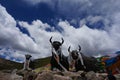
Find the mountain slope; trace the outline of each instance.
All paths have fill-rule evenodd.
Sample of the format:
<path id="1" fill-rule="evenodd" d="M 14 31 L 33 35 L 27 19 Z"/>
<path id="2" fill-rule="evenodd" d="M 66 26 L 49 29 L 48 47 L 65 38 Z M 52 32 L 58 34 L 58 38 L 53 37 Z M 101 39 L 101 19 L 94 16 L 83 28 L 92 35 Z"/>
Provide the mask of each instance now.
<path id="1" fill-rule="evenodd" d="M 0 70 L 8 70 L 17 69 L 21 69 L 22 67 L 22 63 L 19 63 L 12 61 L 1 58 L 0 59 Z"/>
<path id="2" fill-rule="evenodd" d="M 36 59 L 33 61 L 33 65 L 31 62 L 30 67 L 34 66 L 35 69 L 41 67 L 45 66 L 50 63 L 50 57 L 45 57 L 47 58 Z"/>
<path id="3" fill-rule="evenodd" d="M 0 59 L 0 70 L 7 70 L 18 69 L 22 69 L 23 67 L 23 63 L 20 63 L 8 60 L 1 58 Z M 50 60 L 50 57 L 45 57 L 47 58 L 36 59 L 32 62 L 34 63 L 30 63 L 30 66 L 33 66 L 35 69 L 40 67 L 47 66 L 45 65 L 49 64 Z"/>

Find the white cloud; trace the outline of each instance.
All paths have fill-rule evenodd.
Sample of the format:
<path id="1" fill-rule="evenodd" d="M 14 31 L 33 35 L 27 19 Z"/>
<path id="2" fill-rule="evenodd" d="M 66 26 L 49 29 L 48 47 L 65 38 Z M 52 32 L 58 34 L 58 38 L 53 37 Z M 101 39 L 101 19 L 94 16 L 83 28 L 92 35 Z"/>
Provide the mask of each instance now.
<path id="1" fill-rule="evenodd" d="M 24 60 L 24 58 L 25 52 L 19 51 L 17 51 L 14 49 L 6 47 L 7 48 L 2 48 L 0 51 L 0 55 L 2 56 L 6 56 L 7 59 L 12 59 L 13 57 L 16 61 L 18 59 L 22 61 Z"/>
<path id="2" fill-rule="evenodd" d="M 39 20 L 35 20 L 37 21 L 33 21 L 32 24 L 28 24 L 27 22 L 22 22 L 24 21 L 19 22 L 20 26 L 25 27 L 29 32 L 32 38 L 33 37 L 34 38 L 36 43 L 39 47 L 40 53 L 42 53 L 38 56 L 35 57 L 37 57 L 42 56 L 40 57 L 45 57 L 52 54 L 50 53 L 51 47 L 49 43 L 49 38 L 52 36 L 56 36 L 56 38 L 60 37 L 62 35 L 57 31 L 53 29 L 55 28 L 51 28 L 51 26 L 46 23 L 43 23 Z M 48 28 L 52 30 L 52 32 L 47 32 L 46 29 L 48 29 Z"/>
<path id="3" fill-rule="evenodd" d="M 41 3 L 43 2 L 49 5 L 50 5 L 51 8 L 55 10 L 53 11 L 57 11 L 57 14 L 62 15 L 65 17 L 67 18 L 65 19 L 70 19 L 70 17 L 72 21 L 72 19 L 76 19 L 79 23 L 79 21 L 81 18 L 86 19 L 87 19 L 87 21 L 95 22 L 96 19 L 98 20 L 102 20 L 100 18 L 100 17 L 104 18 L 102 19 L 104 22 L 103 21 L 104 25 L 108 27 L 109 26 L 107 25 L 112 23 L 109 21 L 114 20 L 113 17 L 113 15 L 114 17 L 116 13 L 120 12 L 120 8 L 119 3 L 120 5 L 120 0 L 114 0 L 116 1 L 112 0 L 24 0 L 22 1 L 27 1 L 28 4 L 35 3 L 34 5 L 39 4 L 37 3 Z M 95 19 L 87 18 L 90 16 L 94 18 L 94 17 L 97 18 Z"/>
<path id="4" fill-rule="evenodd" d="M 70 15 L 71 13 L 78 14 L 83 13 L 83 11 L 88 11 L 85 13 L 97 13 L 102 14 L 100 13 L 105 14 L 109 14 L 114 13 L 113 10 L 116 12 L 117 11 L 119 11 L 120 7 L 120 5 L 119 7 L 120 2 L 119 0 L 113 1 L 115 0 L 105 0 L 107 1 L 103 0 L 22 0 L 25 1 L 30 4 L 35 4 L 33 5 L 38 4 L 43 2 L 49 4 L 53 3 L 51 4 L 54 4 L 51 6 L 55 5 L 57 5 L 57 7 L 55 6 L 54 7 L 58 8 L 58 12 L 60 9 L 61 13 L 68 12 L 70 13 L 68 14 L 69 13 L 64 13 Z M 74 16 L 76 16 L 75 14 Z"/>
<path id="5" fill-rule="evenodd" d="M 80 28 L 78 28 L 76 29 L 67 22 L 60 22 L 59 25 L 63 28 L 64 32 L 65 37 L 64 35 L 64 37 L 68 39 L 65 41 L 69 41 L 69 44 L 72 44 L 74 48 L 75 47 L 77 46 L 75 45 L 81 44 L 82 48 L 82 50 L 85 54 L 86 52 L 86 55 L 92 55 L 90 54 L 96 55 L 100 53 L 102 54 L 106 53 L 104 54 L 109 53 L 113 53 L 117 50 L 119 50 L 119 45 L 118 47 L 119 42 L 118 40 L 120 37 L 116 34 L 120 34 L 120 32 L 117 31 L 116 33 L 117 28 L 120 28 L 118 27 L 112 27 L 111 30 L 115 29 L 113 30 L 115 31 L 109 31 L 109 33 L 106 31 L 99 30 L 95 29 L 91 29 L 89 28 L 85 25 Z M 114 36 L 112 35 L 109 34 L 114 34 Z M 117 39 L 114 38 L 117 37 Z"/>
<path id="6" fill-rule="evenodd" d="M 76 49 L 78 48 L 78 44 L 80 44 L 82 48 L 82 52 L 87 55 L 91 55 L 95 56 L 100 54 L 103 55 L 110 53 L 114 53 L 115 51 L 119 50 L 119 48 L 120 46 L 118 45 L 119 43 L 118 39 L 120 39 L 120 36 L 116 35 L 119 34 L 120 34 L 120 32 L 116 31 L 118 27 L 114 28 L 116 27 L 110 27 L 112 28 L 107 31 L 94 29 L 91 29 L 89 28 L 85 25 L 84 25 L 81 27 L 77 28 L 77 29 L 70 25 L 69 22 L 65 21 L 60 21 L 58 24 L 59 27 L 63 29 L 63 31 L 61 33 L 57 31 L 48 32 L 47 33 L 46 28 L 50 28 L 50 26 L 48 24 L 44 23 L 43 24 L 40 20 L 36 20 L 35 22 L 34 20 L 32 24 L 28 24 L 27 22 L 19 22 L 20 25 L 28 29 L 28 30 L 30 34 L 35 40 L 36 42 L 39 46 L 39 49 L 44 53 L 39 55 L 44 56 L 46 56 L 51 55 L 50 50 L 51 48 L 49 43 L 49 39 L 52 35 L 53 36 L 53 40 L 59 40 L 60 42 L 61 37 L 63 37 L 65 41 L 65 43 L 63 45 L 63 53 L 66 55 L 68 55 L 67 49 L 71 44 L 72 48 L 72 49 Z"/>
<path id="7" fill-rule="evenodd" d="M 19 21 L 19 25 L 26 28 L 29 32 L 31 36 L 31 37 L 35 39 L 35 42 L 28 36 L 20 32 L 18 28 L 16 26 L 16 22 L 13 17 L 8 14 L 5 8 L 1 6 L 0 7 L 0 46 L 5 47 L 7 46 L 19 51 L 13 53 L 11 56 L 17 57 L 21 56 L 22 58 L 26 52 L 29 53 L 41 53 L 39 54 L 32 54 L 34 58 L 45 57 L 52 54 L 50 53 L 51 47 L 49 42 L 49 38 L 52 36 L 53 36 L 53 40 L 61 40 L 61 37 L 63 37 L 65 41 L 65 42 L 63 45 L 63 53 L 66 55 L 68 55 L 67 49 L 70 44 L 72 48 L 72 49 L 76 49 L 78 46 L 78 44 L 80 44 L 82 48 L 82 52 L 86 54 L 87 55 L 96 55 L 94 56 L 101 54 L 113 53 L 118 50 L 119 50 L 120 44 L 119 39 L 120 41 L 120 36 L 119 19 L 120 21 L 119 15 L 120 17 L 118 8 L 120 7 L 118 5 L 119 1 L 117 0 L 115 3 L 113 0 L 109 0 L 109 2 L 103 0 L 99 1 L 87 0 L 74 0 L 76 1 L 70 0 L 64 0 L 63 2 L 61 1 L 58 2 L 58 11 L 62 13 L 59 14 L 66 14 L 67 16 L 71 16 L 76 17 L 79 15 L 83 14 L 84 11 L 87 11 L 88 15 L 89 13 L 88 17 L 80 21 L 82 25 L 78 28 L 77 29 L 73 26 L 67 21 L 60 21 L 58 24 L 59 27 L 63 29 L 63 30 L 60 34 L 60 32 L 56 30 L 48 24 L 43 22 L 39 20 L 34 20 L 31 25 L 27 22 L 21 21 Z M 103 30 L 91 29 L 84 25 L 87 21 L 91 21 L 91 25 L 92 24 L 99 20 L 103 20 L 105 22 L 106 26 L 106 31 Z M 97 16 L 93 16 L 91 15 L 95 13 L 99 13 L 103 15 Z M 108 28 L 107 25 L 111 21 L 113 22 L 111 26 L 113 26 Z M 45 30 L 49 28 L 53 32 L 49 32 Z M 47 2 L 47 0 L 39 0 L 38 2 L 42 1 Z M 67 7 L 65 7 L 66 5 L 67 3 Z M 100 3 L 102 2 L 103 4 Z M 72 12 L 70 11 L 73 10 Z M 48 0 L 50 1 L 52 0 Z M 95 5 L 96 3 L 96 7 Z"/>
<path id="8" fill-rule="evenodd" d="M 9 60 L 11 58 L 9 56 L 5 56 L 7 57 L 5 58 Z"/>
<path id="9" fill-rule="evenodd" d="M 16 22 L 12 16 L 8 13 L 7 12 L 5 8 L 1 5 L 0 6 L 0 46 L 5 47 L 10 47 L 16 50 L 29 52 L 32 53 L 39 53 L 38 47 L 36 43 L 29 37 L 21 32 L 20 31 L 16 26 Z"/>

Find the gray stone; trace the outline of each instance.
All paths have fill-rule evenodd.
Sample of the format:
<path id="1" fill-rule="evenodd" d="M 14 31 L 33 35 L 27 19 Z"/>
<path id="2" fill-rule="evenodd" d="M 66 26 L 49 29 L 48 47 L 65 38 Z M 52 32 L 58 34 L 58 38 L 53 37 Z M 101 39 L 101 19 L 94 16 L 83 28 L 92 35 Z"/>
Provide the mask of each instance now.
<path id="1" fill-rule="evenodd" d="M 88 80 L 98 80 L 98 79 L 95 72 L 91 71 L 87 73 L 86 76 Z"/>
<path id="2" fill-rule="evenodd" d="M 40 74 L 39 73 L 36 79 L 34 80 L 53 80 L 53 74 L 52 74 L 48 72 L 44 72 Z"/>
<path id="3" fill-rule="evenodd" d="M 58 75 L 54 75 L 53 80 L 72 80 L 72 78 L 64 76 Z"/>
<path id="4" fill-rule="evenodd" d="M 120 74 L 116 74 L 115 76 L 117 80 L 120 80 Z"/>

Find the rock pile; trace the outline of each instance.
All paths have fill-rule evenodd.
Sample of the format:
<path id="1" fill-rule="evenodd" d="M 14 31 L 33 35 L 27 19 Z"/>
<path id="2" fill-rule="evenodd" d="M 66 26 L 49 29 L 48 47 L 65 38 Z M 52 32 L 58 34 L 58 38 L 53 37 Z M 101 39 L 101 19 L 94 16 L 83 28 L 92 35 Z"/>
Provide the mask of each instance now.
<path id="1" fill-rule="evenodd" d="M 104 75 L 100 75 L 99 73 L 99 75 L 93 72 L 94 71 L 87 72 L 89 73 L 84 72 L 80 71 L 82 72 L 62 72 L 56 71 L 58 72 L 52 71 L 54 72 L 51 71 L 47 72 L 49 71 L 44 71 L 39 73 L 38 74 L 38 75 L 36 79 L 34 80 L 103 80 L 106 78 L 103 76 L 106 76 L 106 74 Z"/>
<path id="2" fill-rule="evenodd" d="M 23 80 L 23 77 L 18 75 L 15 73 L 8 73 L 0 72 L 0 80 Z"/>
<path id="3" fill-rule="evenodd" d="M 16 71 L 14 71 L 11 73 L 0 72 L 0 80 L 105 80 L 107 75 L 106 73 L 96 73 L 92 71 L 88 72 L 78 71 L 80 72 L 68 72 L 54 71 L 42 71 L 38 73 L 34 73 L 36 74 L 36 77 L 33 79 L 25 79 L 23 75 L 23 77 L 18 75 L 17 73 L 16 75 Z M 116 80 L 120 80 L 120 74 L 114 76 L 118 79 Z M 27 74 L 33 76 L 35 75 L 30 73 L 32 72 L 28 72 Z M 25 73 L 26 75 L 26 72 Z"/>

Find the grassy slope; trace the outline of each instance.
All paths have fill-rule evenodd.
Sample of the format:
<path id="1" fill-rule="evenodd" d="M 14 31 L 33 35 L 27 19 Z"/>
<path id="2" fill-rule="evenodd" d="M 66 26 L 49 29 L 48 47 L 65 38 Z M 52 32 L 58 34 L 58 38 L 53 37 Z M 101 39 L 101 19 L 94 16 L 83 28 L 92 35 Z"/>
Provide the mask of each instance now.
<path id="1" fill-rule="evenodd" d="M 50 63 L 50 57 L 45 57 L 47 58 L 43 58 L 34 60 L 34 64 L 35 68 L 37 68 L 45 66 Z"/>
<path id="2" fill-rule="evenodd" d="M 22 67 L 22 63 L 19 63 L 12 61 L 0 58 L 0 70 L 11 70 L 17 68 L 17 69 L 21 69 Z"/>
<path id="3" fill-rule="evenodd" d="M 0 58 L 0 70 L 7 70 L 18 69 L 22 69 L 23 67 L 23 63 L 19 63 L 12 61 Z M 37 59 L 33 61 L 34 63 L 35 70 L 37 68 L 39 68 L 45 66 L 48 64 L 49 64 L 50 58 L 51 57 L 46 57 L 48 58 Z"/>

